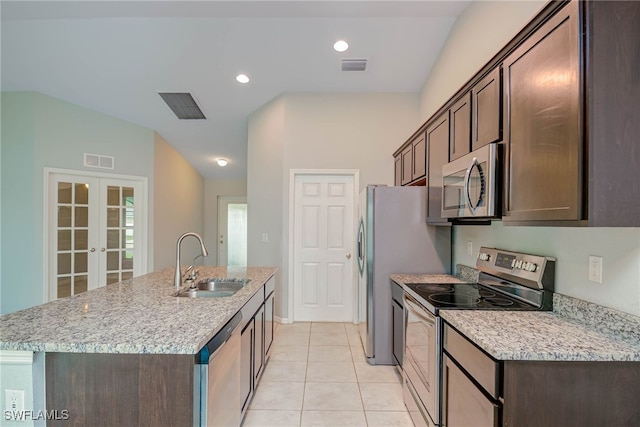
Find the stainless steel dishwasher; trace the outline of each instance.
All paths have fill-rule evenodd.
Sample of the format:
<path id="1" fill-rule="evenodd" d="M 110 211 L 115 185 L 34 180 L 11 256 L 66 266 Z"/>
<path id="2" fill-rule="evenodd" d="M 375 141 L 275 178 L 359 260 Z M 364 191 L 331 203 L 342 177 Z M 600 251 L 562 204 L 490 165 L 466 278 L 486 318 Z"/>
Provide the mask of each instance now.
<path id="1" fill-rule="evenodd" d="M 225 427 L 240 426 L 241 418 L 240 385 L 240 363 L 241 339 L 239 325 L 243 316 L 239 311 L 200 351 L 196 356 L 196 362 L 194 372 L 194 425 L 202 427 Z"/>

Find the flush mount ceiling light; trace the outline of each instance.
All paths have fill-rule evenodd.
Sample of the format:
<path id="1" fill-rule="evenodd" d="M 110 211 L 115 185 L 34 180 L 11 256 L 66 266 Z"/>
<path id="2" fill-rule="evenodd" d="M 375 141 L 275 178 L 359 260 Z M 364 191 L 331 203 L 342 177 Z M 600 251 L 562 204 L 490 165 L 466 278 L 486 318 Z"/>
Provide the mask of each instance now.
<path id="1" fill-rule="evenodd" d="M 217 160 L 216 158 L 216 163 L 221 167 L 223 167 L 227 165 L 228 164 L 228 160 L 224 158 L 218 158 Z"/>
<path id="2" fill-rule="evenodd" d="M 248 76 L 244 74 L 238 74 L 236 77 L 236 81 L 242 84 L 245 84 L 249 82 L 250 80 Z"/>
<path id="3" fill-rule="evenodd" d="M 335 51 L 339 52 L 343 52 L 347 50 L 349 46 L 347 42 L 343 40 L 339 40 L 335 42 L 333 46 Z"/>

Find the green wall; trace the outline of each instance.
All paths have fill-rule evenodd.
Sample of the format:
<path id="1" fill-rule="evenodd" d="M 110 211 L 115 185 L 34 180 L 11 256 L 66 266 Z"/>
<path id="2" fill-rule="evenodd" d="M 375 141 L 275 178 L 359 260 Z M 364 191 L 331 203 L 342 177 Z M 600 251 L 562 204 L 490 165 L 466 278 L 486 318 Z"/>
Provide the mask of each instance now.
<path id="1" fill-rule="evenodd" d="M 45 279 L 43 270 L 44 256 L 44 181 L 43 172 L 45 167 L 101 172 L 106 170 L 83 167 L 84 152 L 115 157 L 115 169 L 109 173 L 149 177 L 150 206 L 153 198 L 152 186 L 154 155 L 154 131 L 35 92 L 3 92 L 1 96 L 2 107 L 1 112 L 1 210 L 0 313 L 7 313 L 46 302 Z"/>

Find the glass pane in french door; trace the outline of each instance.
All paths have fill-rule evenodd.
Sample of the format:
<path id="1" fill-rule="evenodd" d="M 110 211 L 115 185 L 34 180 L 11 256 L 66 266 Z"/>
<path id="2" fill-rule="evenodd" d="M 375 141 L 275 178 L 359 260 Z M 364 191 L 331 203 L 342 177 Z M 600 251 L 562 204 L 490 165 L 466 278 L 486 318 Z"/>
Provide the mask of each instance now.
<path id="1" fill-rule="evenodd" d="M 56 181 L 56 218 L 54 222 L 56 230 L 53 236 L 55 256 L 53 263 L 55 274 L 54 284 L 56 288 L 55 293 L 58 298 L 77 294 L 87 290 L 89 265 L 92 253 L 88 243 L 89 217 L 89 202 L 97 203 L 92 198 L 96 197 L 96 193 L 91 194 L 90 188 L 93 184 L 86 182 L 76 182 L 72 179 Z"/>
<path id="2" fill-rule="evenodd" d="M 104 215 L 106 216 L 106 267 L 104 271 L 106 284 L 115 283 L 132 277 L 134 270 L 134 248 L 135 210 L 135 192 L 133 187 L 113 185 L 106 186 L 106 203 Z"/>

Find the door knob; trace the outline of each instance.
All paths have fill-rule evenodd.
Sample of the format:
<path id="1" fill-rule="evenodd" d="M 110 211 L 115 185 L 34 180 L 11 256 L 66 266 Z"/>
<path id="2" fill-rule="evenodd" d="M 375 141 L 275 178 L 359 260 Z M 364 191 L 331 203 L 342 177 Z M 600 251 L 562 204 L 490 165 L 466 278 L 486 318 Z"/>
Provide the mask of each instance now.
<path id="1" fill-rule="evenodd" d="M 347 259 L 350 259 L 351 257 L 351 253 L 347 253 L 346 256 Z"/>

